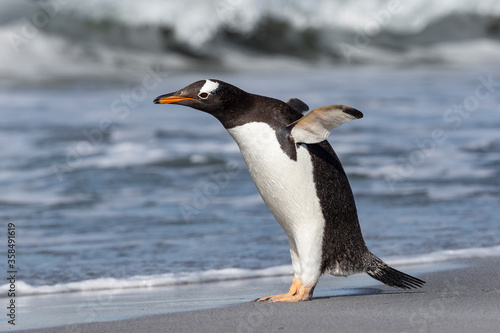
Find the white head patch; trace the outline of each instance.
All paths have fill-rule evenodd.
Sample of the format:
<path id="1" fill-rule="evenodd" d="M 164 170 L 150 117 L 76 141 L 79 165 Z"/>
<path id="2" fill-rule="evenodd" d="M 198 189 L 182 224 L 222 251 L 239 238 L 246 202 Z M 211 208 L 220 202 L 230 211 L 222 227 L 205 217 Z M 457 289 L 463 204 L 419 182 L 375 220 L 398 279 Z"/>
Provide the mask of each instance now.
<path id="1" fill-rule="evenodd" d="M 207 79 L 205 83 L 200 90 L 199 94 L 200 93 L 210 93 L 208 94 L 215 92 L 219 86 L 219 83 Z"/>

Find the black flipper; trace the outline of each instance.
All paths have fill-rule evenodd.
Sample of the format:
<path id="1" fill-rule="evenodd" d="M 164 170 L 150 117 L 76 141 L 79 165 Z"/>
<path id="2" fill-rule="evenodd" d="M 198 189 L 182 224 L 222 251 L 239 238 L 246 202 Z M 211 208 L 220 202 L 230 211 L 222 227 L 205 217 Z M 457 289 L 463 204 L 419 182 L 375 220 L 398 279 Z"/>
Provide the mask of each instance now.
<path id="1" fill-rule="evenodd" d="M 303 113 L 309 110 L 309 109 L 308 105 L 301 100 L 297 98 L 291 98 L 286 101 L 287 104 L 297 111 L 301 113 Z"/>

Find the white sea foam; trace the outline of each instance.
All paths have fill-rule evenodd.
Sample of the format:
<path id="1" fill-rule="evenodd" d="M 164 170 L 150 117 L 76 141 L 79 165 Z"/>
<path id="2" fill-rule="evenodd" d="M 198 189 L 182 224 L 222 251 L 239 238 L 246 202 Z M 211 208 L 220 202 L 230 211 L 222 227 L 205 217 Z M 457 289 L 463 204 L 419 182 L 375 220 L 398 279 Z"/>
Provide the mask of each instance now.
<path id="1" fill-rule="evenodd" d="M 500 245 L 496 245 L 498 246 L 472 248 L 452 250 L 444 250 L 411 257 L 396 257 L 388 258 L 384 261 L 391 265 L 410 265 L 432 263 L 453 260 L 473 258 L 483 258 L 500 256 Z"/>
<path id="2" fill-rule="evenodd" d="M 21 295 L 27 295 L 48 294 L 68 292 L 76 292 L 98 290 L 125 289 L 134 288 L 148 288 L 162 286 L 203 283 L 219 281 L 245 279 L 288 275 L 292 275 L 292 267 L 288 265 L 284 265 L 257 270 L 249 270 L 245 269 L 231 268 L 216 270 L 210 270 L 202 272 L 170 274 L 172 273 L 146 276 L 140 275 L 122 279 L 110 278 L 102 278 L 61 284 L 41 286 L 33 286 L 21 281 L 16 282 L 16 286 Z M 0 290 L 7 290 L 10 285 L 6 284 L 0 287 Z M 6 296 L 6 291 L 1 293 Z"/>
<path id="3" fill-rule="evenodd" d="M 70 203 L 75 203 L 84 202 L 89 199 L 84 195 L 79 194 L 75 195 L 61 195 L 56 193 L 44 192 L 44 193 L 29 191 L 11 191 L 8 193 L 0 193 L 0 202 L 5 204 L 16 205 L 50 205 Z"/>
<path id="4" fill-rule="evenodd" d="M 168 156 L 165 150 L 160 148 L 152 148 L 142 144 L 127 142 L 120 142 L 108 148 L 104 155 L 100 155 L 84 159 L 79 167 L 87 167 L 91 166 L 104 167 L 121 167 L 137 165 L 141 165 L 147 163 L 153 163 L 168 158 Z"/>
<path id="5" fill-rule="evenodd" d="M 462 186 L 464 185 L 442 185 L 438 186 L 431 186 L 427 187 L 427 194 L 431 199 L 442 200 L 452 200 L 460 198 L 464 198 L 480 194 L 485 193 L 486 189 L 484 186 L 475 185 Z"/>
<path id="6" fill-rule="evenodd" d="M 291 275 L 293 271 L 291 265 L 283 265 L 256 270 L 231 268 L 188 273 L 171 273 L 145 276 L 141 275 L 121 279 L 113 278 L 102 278 L 61 284 L 38 286 L 34 286 L 21 281 L 16 281 L 16 286 L 21 296 L 73 292 L 79 292 L 101 290 L 117 290 L 135 288 L 150 288 L 162 286 L 170 286 L 188 284 L 195 284 L 243 279 L 251 279 L 267 277 Z M 489 257 L 500 256 L 500 245 L 491 247 L 436 251 L 432 253 L 409 257 L 392 257 L 385 260 L 388 264 L 396 266 L 426 264 L 460 259 Z M 1 294 L 6 295 L 9 285 L 5 284 L 0 287 Z"/>

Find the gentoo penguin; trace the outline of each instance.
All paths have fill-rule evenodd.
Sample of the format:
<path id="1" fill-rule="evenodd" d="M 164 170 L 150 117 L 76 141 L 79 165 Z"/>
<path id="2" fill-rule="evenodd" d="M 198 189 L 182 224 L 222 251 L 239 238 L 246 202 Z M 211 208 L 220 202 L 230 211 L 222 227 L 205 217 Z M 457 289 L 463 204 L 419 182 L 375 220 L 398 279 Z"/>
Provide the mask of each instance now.
<path id="1" fill-rule="evenodd" d="M 218 119 L 237 143 L 258 191 L 274 216 L 288 236 L 294 276 L 293 281 L 288 293 L 260 298 L 256 301 L 291 302 L 310 300 L 320 275 L 326 273 L 341 276 L 364 272 L 390 286 L 406 289 L 422 287 L 425 282 L 390 267 L 368 250 L 361 233 L 354 198 L 346 175 L 338 158 L 327 139 L 332 129 L 348 121 L 364 117 L 360 111 L 344 105 L 334 105 L 317 108 L 303 116 L 302 112 L 309 108 L 297 98 L 286 103 L 279 100 L 249 93 L 220 80 L 211 79 L 198 81 L 173 93 L 162 95 L 153 100 L 157 104 L 177 104 L 187 106 L 209 113 Z"/>

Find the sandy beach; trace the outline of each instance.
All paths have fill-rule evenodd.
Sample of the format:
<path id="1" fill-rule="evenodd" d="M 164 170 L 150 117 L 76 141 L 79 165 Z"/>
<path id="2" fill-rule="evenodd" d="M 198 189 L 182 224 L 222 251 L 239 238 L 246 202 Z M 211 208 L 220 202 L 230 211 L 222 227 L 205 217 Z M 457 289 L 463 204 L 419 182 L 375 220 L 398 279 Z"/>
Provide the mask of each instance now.
<path id="1" fill-rule="evenodd" d="M 344 279 L 323 277 L 328 281 L 320 285 L 312 301 L 290 304 L 257 303 L 244 301 L 244 297 L 252 297 L 255 289 L 245 289 L 245 284 L 255 280 L 247 280 L 240 283 L 242 297 L 234 301 L 235 304 L 198 311 L 184 311 L 151 316 L 143 316 L 117 321 L 95 322 L 23 331 L 19 332 L 200 332 L 367 332 L 497 332 L 500 325 L 500 257 L 480 258 L 438 263 L 419 267 L 413 265 L 409 272 L 428 271 L 417 275 L 428 282 L 423 289 L 414 291 L 402 291 L 378 284 L 363 286 L 371 279 L 358 275 Z M 278 278 L 269 287 L 275 288 L 284 282 L 284 278 Z M 339 281 L 346 288 L 329 289 Z M 54 316 L 59 315 L 65 311 L 61 309 Z M 257 281 L 262 287 L 264 281 Z M 129 304 L 133 308 L 138 304 Z"/>

